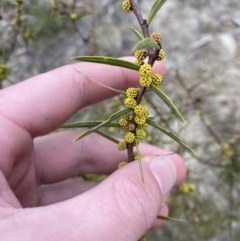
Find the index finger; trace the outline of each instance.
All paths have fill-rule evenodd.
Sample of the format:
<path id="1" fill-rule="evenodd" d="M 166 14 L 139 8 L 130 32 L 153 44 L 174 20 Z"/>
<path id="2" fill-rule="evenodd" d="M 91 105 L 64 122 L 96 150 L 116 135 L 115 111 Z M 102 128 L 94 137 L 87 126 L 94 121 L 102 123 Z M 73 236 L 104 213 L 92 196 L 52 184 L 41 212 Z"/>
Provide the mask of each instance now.
<path id="1" fill-rule="evenodd" d="M 14 122 L 29 132 L 34 137 L 39 135 L 43 135 L 55 129 L 67 120 L 78 110 L 86 106 L 114 96 L 116 93 L 87 79 L 76 71 L 77 69 L 94 79 L 102 83 L 115 89 L 124 90 L 130 86 L 139 86 L 139 72 L 123 68 L 106 65 L 89 63 L 78 63 L 73 65 L 68 65 L 37 76 L 5 89 L 0 92 L 0 102 L 1 100 L 0 112 L 3 116 Z M 154 66 L 153 71 L 165 75 L 164 67 L 161 62 L 157 62 Z M 133 58 L 124 58 L 130 62 Z"/>

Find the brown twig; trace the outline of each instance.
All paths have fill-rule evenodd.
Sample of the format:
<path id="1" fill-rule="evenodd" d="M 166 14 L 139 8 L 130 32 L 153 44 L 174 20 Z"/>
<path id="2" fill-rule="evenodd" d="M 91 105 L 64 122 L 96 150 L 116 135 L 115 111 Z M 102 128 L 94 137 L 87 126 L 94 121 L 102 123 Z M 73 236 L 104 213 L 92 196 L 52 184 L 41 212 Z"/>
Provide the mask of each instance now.
<path id="1" fill-rule="evenodd" d="M 147 22 L 147 20 L 143 18 L 141 13 L 137 5 L 134 0 L 130 0 L 132 10 L 136 17 L 141 28 L 144 38 L 149 38 L 150 34 L 149 35 L 149 30 Z M 149 57 L 148 64 L 150 64 L 152 67 L 157 58 L 158 54 L 159 51 L 152 47 L 148 49 L 148 55 Z M 139 105 L 145 93 L 147 88 L 145 87 L 141 87 L 138 94 L 136 99 L 137 105 Z M 134 161 L 133 148 L 133 144 L 128 144 L 128 162 L 130 162 Z M 132 114 L 133 118 L 133 122 L 134 122 L 135 116 L 133 112 Z"/>

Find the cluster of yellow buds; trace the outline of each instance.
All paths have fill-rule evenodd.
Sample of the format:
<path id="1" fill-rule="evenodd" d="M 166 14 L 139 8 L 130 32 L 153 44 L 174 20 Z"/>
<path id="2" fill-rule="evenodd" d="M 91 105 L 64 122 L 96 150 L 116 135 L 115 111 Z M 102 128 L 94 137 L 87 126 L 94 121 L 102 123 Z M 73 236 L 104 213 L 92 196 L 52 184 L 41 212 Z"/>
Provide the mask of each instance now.
<path id="1" fill-rule="evenodd" d="M 178 188 L 178 190 L 185 194 L 192 194 L 196 189 L 196 188 L 195 184 L 185 182 L 181 184 Z"/>
<path id="2" fill-rule="evenodd" d="M 73 21 L 77 20 L 79 16 L 77 15 L 78 14 L 73 12 L 69 14 L 69 18 Z"/>
<path id="3" fill-rule="evenodd" d="M 137 152 L 134 152 L 133 156 L 134 154 L 134 160 L 138 160 L 141 159 L 141 153 L 139 151 L 135 151 Z"/>
<path id="4" fill-rule="evenodd" d="M 137 50 L 134 54 L 136 59 L 135 64 L 140 65 L 140 66 L 144 64 L 144 60 L 147 56 L 147 51 L 144 49 L 139 49 L 141 50 Z"/>
<path id="5" fill-rule="evenodd" d="M 126 150 L 129 144 L 137 145 L 138 141 L 146 137 L 146 133 L 145 130 L 147 126 L 146 120 L 149 114 L 148 110 L 137 102 L 139 92 L 139 88 L 128 88 L 126 91 L 126 97 L 124 101 L 125 106 L 133 111 L 132 117 L 128 114 L 121 117 L 119 121 L 119 125 L 121 126 L 123 132 L 128 132 L 125 134 L 124 141 L 118 142 L 118 150 Z M 136 57 L 135 64 L 140 65 L 139 70 L 140 76 L 139 81 L 141 86 L 145 88 L 149 88 L 152 84 L 155 85 L 160 85 L 162 82 L 162 76 L 158 74 L 152 74 L 152 66 L 144 61 L 148 55 L 147 50 L 143 49 L 139 49 L 134 53 L 135 59 Z M 122 4 L 123 11 L 130 12 L 133 10 L 130 0 L 124 0 Z M 161 43 L 162 37 L 157 33 L 153 33 L 151 36 L 152 39 L 157 42 L 161 48 Z M 162 60 L 165 54 L 163 50 L 160 49 L 157 60 Z M 134 159 L 139 159 L 141 156 L 139 152 L 134 152 Z"/>
<path id="6" fill-rule="evenodd" d="M 131 4 L 130 0 L 125 0 L 124 2 L 123 0 L 122 6 L 123 10 L 127 12 L 131 12 L 132 10 Z"/>
<path id="7" fill-rule="evenodd" d="M 161 49 L 159 52 L 157 60 L 160 61 L 163 59 L 164 59 L 165 55 L 165 52 Z"/>
<path id="8" fill-rule="evenodd" d="M 128 88 L 126 91 L 126 96 L 125 103 L 126 107 L 131 108 L 133 111 L 134 115 L 134 119 L 133 121 L 133 117 L 128 114 L 123 115 L 119 120 L 119 124 L 124 132 L 127 132 L 125 136 L 124 141 L 118 143 L 118 149 L 121 150 L 126 150 L 128 144 L 136 144 L 137 141 L 146 137 L 146 133 L 144 129 L 147 127 L 146 120 L 149 114 L 149 112 L 145 107 L 141 105 L 137 105 L 137 104 L 136 100 L 139 89 L 137 88 Z M 138 157 L 141 155 L 137 155 Z"/>
<path id="9" fill-rule="evenodd" d="M 160 34 L 154 32 L 154 33 L 151 34 L 151 38 L 157 42 L 157 43 L 161 43 L 161 41 L 162 39 Z"/>
<path id="10" fill-rule="evenodd" d="M 151 38 L 155 41 L 161 46 L 161 42 L 162 38 L 160 34 L 154 32 L 154 33 L 151 34 Z M 159 61 L 163 60 L 165 56 L 165 53 L 161 48 L 158 54 L 157 60 Z"/>
<path id="11" fill-rule="evenodd" d="M 6 79 L 10 72 L 10 68 L 5 64 L 0 64 L 0 82 Z"/>
<path id="12" fill-rule="evenodd" d="M 118 164 L 118 168 L 120 168 L 126 165 L 128 163 L 124 161 L 123 161 Z"/>
<path id="13" fill-rule="evenodd" d="M 152 85 L 150 84 L 159 85 L 161 84 L 163 79 L 161 75 L 157 74 L 152 74 L 152 66 L 148 64 L 142 64 L 144 65 L 140 66 L 139 73 L 140 71 L 140 85 L 144 87 L 149 87 Z"/>
<path id="14" fill-rule="evenodd" d="M 151 76 L 152 72 L 152 66 L 149 64 L 145 64 L 141 65 L 139 70 L 140 74 L 140 85 L 144 87 L 150 87 L 151 83 L 152 85 L 152 80 Z"/>
<path id="15" fill-rule="evenodd" d="M 127 149 L 127 144 L 124 140 L 123 142 L 119 142 L 118 145 L 118 149 L 122 151 L 123 151 Z"/>

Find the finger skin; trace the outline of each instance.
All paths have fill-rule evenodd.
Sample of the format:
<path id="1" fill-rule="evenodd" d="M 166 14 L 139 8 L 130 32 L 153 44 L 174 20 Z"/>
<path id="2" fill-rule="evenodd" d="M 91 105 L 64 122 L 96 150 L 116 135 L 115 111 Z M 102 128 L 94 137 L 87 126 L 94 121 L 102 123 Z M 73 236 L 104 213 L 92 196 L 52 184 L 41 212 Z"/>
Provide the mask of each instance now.
<path id="1" fill-rule="evenodd" d="M 62 181 L 80 174 L 94 173 L 95 174 L 109 174 L 116 170 L 119 162 L 127 160 L 127 151 L 119 151 L 116 144 L 97 134 L 91 134 L 76 142 L 72 143 L 72 141 L 79 133 L 79 131 L 75 131 L 67 131 L 54 134 L 38 138 L 35 141 L 35 158 L 37 175 L 40 183 L 46 184 L 58 182 Z M 184 163 L 181 157 L 176 154 L 170 155 L 170 156 L 174 161 L 178 172 L 176 185 L 179 185 L 185 177 L 186 171 Z M 142 156 L 165 155 L 169 153 L 169 152 L 153 146 L 145 144 L 140 144 L 139 147 Z"/>
<path id="2" fill-rule="evenodd" d="M 157 182 L 150 171 L 146 162 L 143 163 L 143 168 L 145 179 L 145 185 L 142 184 L 137 163 L 133 162 L 115 172 L 104 181 L 94 188 L 70 200 L 42 208 L 28 209 L 18 212 L 15 216 L 5 220 L 4 224 L 1 228 L 3 235 L 3 240 L 13 240 L 17 237 L 23 237 L 23 241 L 33 240 L 34 236 L 38 240 L 69 240 L 74 241 L 79 239 L 89 241 L 100 239 L 104 240 L 129 241 L 137 240 L 153 225 L 157 215 L 162 207 L 163 198 Z M 11 223 L 14 223 L 14 232 L 4 232 L 11 227 Z"/>
<path id="3" fill-rule="evenodd" d="M 69 179 L 65 181 L 53 184 L 47 185 L 42 185 L 41 188 L 41 195 L 40 206 L 44 206 L 48 205 L 53 204 L 67 200 L 83 193 L 89 190 L 97 185 L 97 183 L 81 180 L 80 178 L 76 178 L 74 179 Z"/>
<path id="4" fill-rule="evenodd" d="M 67 120 L 78 110 L 86 106 L 114 96 L 116 93 L 87 79 L 76 71 L 76 69 L 81 71 L 88 76 L 106 85 L 119 90 L 124 90 L 130 86 L 135 86 L 139 85 L 139 72 L 123 68 L 106 65 L 87 63 L 77 63 L 79 64 L 68 65 L 37 76 L 15 85 L 0 91 L 0 112 L 3 116 L 29 132 L 34 137 L 45 134 L 55 129 Z M 165 71 L 162 62 L 157 62 L 154 66 L 154 71 L 164 75 Z M 125 58 L 126 60 L 133 61 L 133 58 Z"/>

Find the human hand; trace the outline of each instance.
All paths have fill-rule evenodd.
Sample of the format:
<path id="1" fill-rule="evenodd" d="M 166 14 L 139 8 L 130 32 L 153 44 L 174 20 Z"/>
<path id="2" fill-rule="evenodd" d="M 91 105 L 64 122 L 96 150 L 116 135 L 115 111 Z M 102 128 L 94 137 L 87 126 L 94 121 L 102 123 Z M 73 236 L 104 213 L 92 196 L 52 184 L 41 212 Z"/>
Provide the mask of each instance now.
<path id="1" fill-rule="evenodd" d="M 162 156 L 168 152 L 152 146 L 143 144 L 139 147 L 143 156 L 142 162 L 145 181 L 145 187 L 141 182 L 138 163 L 134 162 L 116 171 L 117 164 L 126 158 L 126 152 L 119 152 L 115 144 L 103 138 L 96 134 L 92 134 L 74 143 L 72 141 L 80 131 L 66 131 L 44 136 L 58 127 L 71 117 L 75 112 L 84 107 L 113 96 L 115 93 L 86 79 L 73 69 L 77 69 L 97 80 L 116 89 L 125 89 L 130 86 L 137 86 L 138 80 L 138 72 L 120 68 L 95 64 L 82 63 L 73 65 L 69 65 L 35 77 L 0 91 L 0 148 L 1 152 L 0 163 L 0 238 L 5 241 L 22 240 L 26 241 L 39 240 L 69 240 L 114 240 L 135 241 L 145 233 L 150 227 L 159 225 L 163 222 L 156 219 L 157 214 L 167 215 L 168 211 L 164 202 L 172 187 L 181 183 L 185 176 L 185 167 L 183 161 L 178 155 Z M 77 179 L 72 179 L 77 175 L 86 173 L 111 174 L 108 178 L 98 185 Z M 154 66 L 154 70 L 164 74 L 164 66 L 159 62 Z"/>

